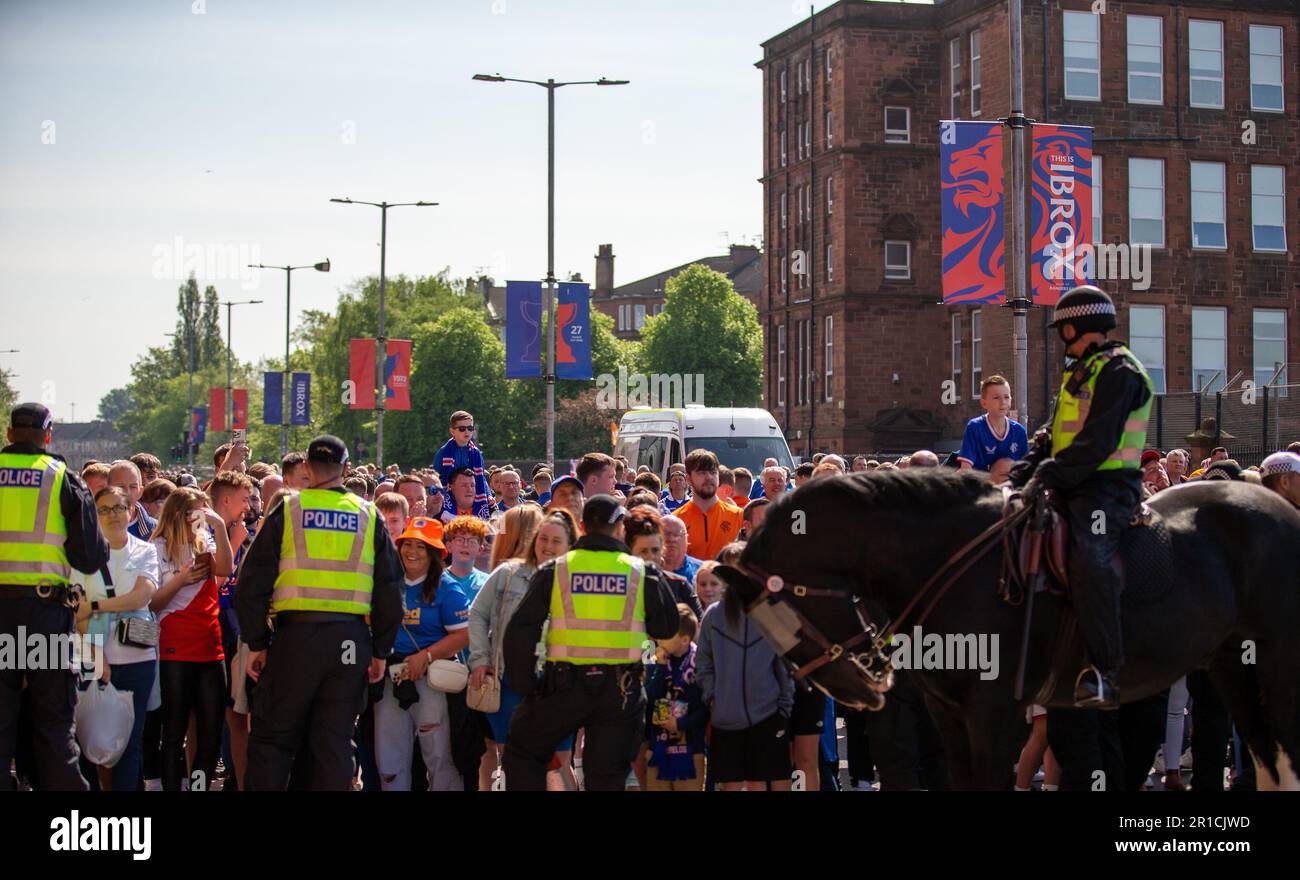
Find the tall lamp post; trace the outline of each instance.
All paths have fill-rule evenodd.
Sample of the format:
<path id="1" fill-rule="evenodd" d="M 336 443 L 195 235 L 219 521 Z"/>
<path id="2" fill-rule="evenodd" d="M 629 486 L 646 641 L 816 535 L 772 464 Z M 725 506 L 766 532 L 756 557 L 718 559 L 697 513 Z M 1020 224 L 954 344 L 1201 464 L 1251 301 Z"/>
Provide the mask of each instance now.
<path id="1" fill-rule="evenodd" d="M 314 264 L 295 266 L 273 266 L 262 264 L 248 264 L 253 268 L 277 269 L 286 272 L 286 313 L 284 375 L 282 386 L 282 432 L 281 457 L 287 455 L 289 443 L 289 406 L 290 370 L 291 290 L 291 277 L 292 271 L 304 269 L 314 269 L 321 272 L 330 272 L 330 260 L 326 260 Z"/>
<path id="2" fill-rule="evenodd" d="M 248 300 L 250 301 L 226 302 L 220 304 L 227 309 L 227 384 L 226 389 L 227 425 L 230 441 L 233 446 L 233 393 L 232 370 L 233 352 L 232 319 L 233 307 L 248 304 L 263 304 L 261 300 Z"/>
<path id="3" fill-rule="evenodd" d="M 370 202 L 345 198 L 331 198 L 332 203 L 370 205 L 381 209 L 381 256 L 379 302 L 379 323 L 377 343 L 378 372 L 383 390 L 378 393 L 376 402 L 377 416 L 376 447 L 376 462 L 379 467 L 383 468 L 383 422 L 386 400 L 386 310 L 385 306 L 386 260 L 386 220 L 387 210 L 392 207 L 405 206 L 425 207 L 438 205 L 439 203 L 420 201 L 409 203 Z"/>
<path id="4" fill-rule="evenodd" d="M 546 461 L 554 474 L 555 392 L 555 364 L 556 332 L 555 321 L 554 227 L 555 186 L 555 92 L 558 88 L 571 85 L 619 86 L 629 84 L 628 80 L 612 80 L 604 78 L 594 81 L 557 82 L 553 79 L 537 81 L 504 77 L 499 75 L 475 74 L 473 80 L 485 82 L 516 82 L 536 85 L 547 89 L 548 107 L 548 261 L 546 280 L 547 288 L 547 367 L 545 375 L 546 387 Z"/>

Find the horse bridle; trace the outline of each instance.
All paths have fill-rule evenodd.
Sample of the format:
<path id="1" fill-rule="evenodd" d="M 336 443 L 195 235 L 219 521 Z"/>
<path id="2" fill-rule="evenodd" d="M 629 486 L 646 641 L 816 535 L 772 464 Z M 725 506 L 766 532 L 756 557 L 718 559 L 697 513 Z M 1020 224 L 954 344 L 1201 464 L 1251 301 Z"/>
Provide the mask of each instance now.
<path id="1" fill-rule="evenodd" d="M 803 642 L 812 641 L 821 651 L 820 655 L 801 666 L 790 660 L 795 669 L 793 677 L 800 681 L 819 669 L 834 662 L 848 662 L 872 690 L 883 693 L 892 688 L 894 664 L 886 652 L 892 638 L 904 625 L 924 598 L 933 591 L 933 595 L 915 620 L 914 626 L 921 626 L 947 591 L 999 542 L 994 539 L 1028 516 L 1032 506 L 1026 505 L 1010 515 L 999 519 L 952 554 L 915 594 L 901 613 L 881 631 L 871 619 L 859 597 L 850 589 L 818 588 L 786 583 L 780 576 L 766 572 L 754 563 L 737 563 L 736 567 L 752 579 L 764 585 L 763 593 L 745 607 L 746 613 L 770 636 L 779 641 L 791 637 Z M 791 597 L 840 599 L 849 603 L 862 627 L 862 631 L 843 642 L 831 642 L 800 610 Z M 793 615 L 797 626 L 786 625 L 779 614 L 764 614 L 774 606 L 785 606 Z M 867 651 L 852 650 L 863 643 L 870 643 Z M 768 628 L 791 631 L 767 633 Z"/>

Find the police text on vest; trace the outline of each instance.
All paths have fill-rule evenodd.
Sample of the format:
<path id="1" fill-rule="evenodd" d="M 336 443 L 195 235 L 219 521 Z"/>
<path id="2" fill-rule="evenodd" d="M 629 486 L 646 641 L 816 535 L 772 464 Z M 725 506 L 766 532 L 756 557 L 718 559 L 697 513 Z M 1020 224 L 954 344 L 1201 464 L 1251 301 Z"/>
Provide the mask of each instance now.
<path id="1" fill-rule="evenodd" d="M 334 510 L 306 510 L 303 514 L 303 528 L 355 533 L 359 530 L 359 517 L 357 513 L 353 512 Z"/>
<path id="2" fill-rule="evenodd" d="M 56 852 L 100 851 L 107 852 L 131 851 L 133 860 L 148 860 L 151 855 L 151 817 L 107 817 L 81 816 L 78 810 L 72 810 L 69 818 L 57 817 L 51 820 L 50 849 Z"/>
<path id="3" fill-rule="evenodd" d="M 40 488 L 45 470 L 23 468 L 0 468 L 0 487 L 25 488 Z"/>
<path id="4" fill-rule="evenodd" d="M 617 574 L 604 574 L 572 573 L 571 578 L 571 591 L 576 594 L 605 595 L 626 595 L 628 590 L 628 580 L 625 575 Z"/>

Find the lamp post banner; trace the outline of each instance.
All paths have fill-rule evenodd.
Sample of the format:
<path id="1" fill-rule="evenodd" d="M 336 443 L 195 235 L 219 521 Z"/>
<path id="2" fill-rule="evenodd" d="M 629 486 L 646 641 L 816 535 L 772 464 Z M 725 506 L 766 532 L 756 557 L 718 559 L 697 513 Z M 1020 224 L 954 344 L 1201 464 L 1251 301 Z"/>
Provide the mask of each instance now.
<path id="1" fill-rule="evenodd" d="M 541 281 L 508 281 L 506 288 L 506 379 L 539 378 L 542 374 L 541 361 L 543 314 Z"/>
<path id="2" fill-rule="evenodd" d="M 232 392 L 232 423 L 231 428 L 235 430 L 247 430 L 248 390 L 243 388 L 233 388 Z"/>
<path id="3" fill-rule="evenodd" d="M 209 393 L 209 428 L 218 434 L 226 431 L 226 391 L 224 387 L 212 387 Z"/>
<path id="4" fill-rule="evenodd" d="M 283 373 L 278 372 L 264 372 L 263 423 L 269 425 L 278 425 L 282 423 L 283 400 Z"/>
<path id="5" fill-rule="evenodd" d="M 410 393 L 409 382 L 412 354 L 412 340 L 388 340 L 386 347 L 385 372 L 385 409 L 391 411 L 410 411 Z"/>
<path id="6" fill-rule="evenodd" d="M 1092 190 L 1093 172 L 1091 127 L 1044 124 L 1035 124 L 1033 128 L 1031 195 L 1032 202 L 1030 258 L 1033 299 L 1039 306 L 1054 306 L 1065 291 L 1077 285 L 1089 282 L 1088 273 L 1095 263 L 1084 258 L 1092 242 Z"/>
<path id="7" fill-rule="evenodd" d="M 1002 123 L 943 120 L 940 124 L 941 231 L 942 241 L 943 299 L 946 304 L 994 302 L 1002 300 L 1006 292 L 1005 265 L 1004 192 Z"/>
<path id="8" fill-rule="evenodd" d="M 353 385 L 354 397 L 349 409 L 374 409 L 376 401 L 375 365 L 377 342 L 374 338 L 350 340 L 350 379 Z"/>
<path id="9" fill-rule="evenodd" d="M 292 374 L 291 401 L 291 424 L 305 426 L 310 424 L 310 386 L 311 374 L 304 372 L 296 372 Z"/>
<path id="10" fill-rule="evenodd" d="M 588 380 L 593 378 L 591 350 L 591 325 L 590 318 L 589 285 L 585 283 L 561 282 L 558 287 L 556 323 L 559 331 L 556 342 L 556 373 L 558 378 Z"/>
<path id="11" fill-rule="evenodd" d="M 192 419 L 190 437 L 191 442 L 195 445 L 200 445 L 205 442 L 206 438 L 207 414 L 207 409 L 203 407 L 194 407 L 192 410 Z"/>

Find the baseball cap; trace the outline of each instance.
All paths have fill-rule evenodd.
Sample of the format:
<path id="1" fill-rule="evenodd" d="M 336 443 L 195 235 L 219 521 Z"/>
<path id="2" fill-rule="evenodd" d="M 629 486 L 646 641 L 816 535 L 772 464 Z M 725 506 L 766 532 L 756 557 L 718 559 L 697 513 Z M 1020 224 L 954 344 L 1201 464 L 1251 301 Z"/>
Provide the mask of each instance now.
<path id="1" fill-rule="evenodd" d="M 1141 454 L 1140 464 L 1143 466 L 1151 461 L 1158 461 L 1160 458 L 1160 454 L 1158 450 L 1152 449 L 1148 449 Z"/>
<path id="2" fill-rule="evenodd" d="M 593 496 L 585 502 L 582 515 L 583 524 L 587 527 L 613 525 L 626 516 L 628 512 L 624 506 L 614 497 L 606 494 L 598 494 Z"/>
<path id="3" fill-rule="evenodd" d="M 321 435 L 312 440 L 307 451 L 307 461 L 318 462 L 332 464 L 342 464 L 348 462 L 348 450 L 343 441 L 334 435 Z"/>
<path id="4" fill-rule="evenodd" d="M 10 420 L 10 428 L 21 428 L 36 429 L 44 431 L 52 427 L 52 416 L 48 408 L 39 403 L 29 402 L 20 404 L 12 410 Z"/>
<path id="5" fill-rule="evenodd" d="M 404 530 L 399 536 L 396 542 L 399 546 L 403 540 L 410 539 L 418 540 L 445 553 L 446 549 L 443 539 L 443 525 L 439 520 L 431 517 L 418 516 L 410 519 Z"/>
<path id="6" fill-rule="evenodd" d="M 1267 476 L 1286 473 L 1300 473 L 1300 454 L 1284 450 L 1269 454 L 1261 464 L 1261 476 Z"/>
<path id="7" fill-rule="evenodd" d="M 583 484 L 576 476 L 570 475 L 564 475 L 552 483 L 550 490 L 553 498 L 559 488 L 567 484 L 571 484 L 576 486 L 581 495 L 583 492 Z"/>

